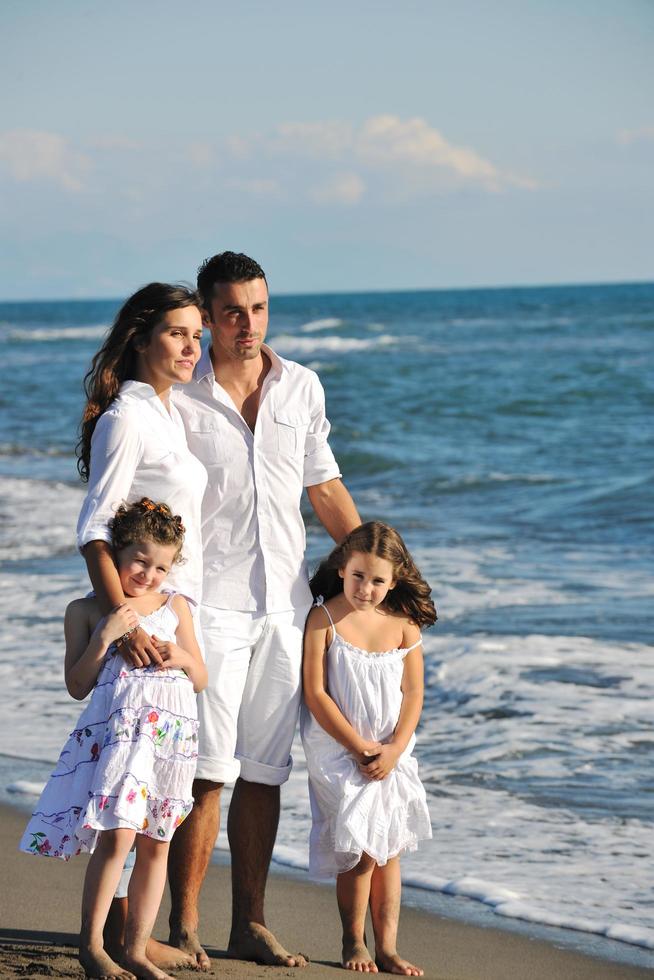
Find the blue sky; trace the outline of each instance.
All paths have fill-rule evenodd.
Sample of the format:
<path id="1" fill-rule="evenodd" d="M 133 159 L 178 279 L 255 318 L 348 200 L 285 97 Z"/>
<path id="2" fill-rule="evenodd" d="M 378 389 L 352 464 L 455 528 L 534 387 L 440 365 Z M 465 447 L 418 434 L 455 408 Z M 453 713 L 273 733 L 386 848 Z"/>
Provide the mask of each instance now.
<path id="1" fill-rule="evenodd" d="M 5 103 L 0 132 L 0 190 L 4 210 L 0 233 L 0 299 L 124 295 L 150 279 L 192 280 L 202 258 L 226 247 L 249 252 L 265 266 L 274 292 L 299 292 L 654 279 L 654 4 L 647 0 L 522 0 L 518 2 L 343 0 L 319 2 L 123 0 L 6 0 L 0 7 L 3 54 L 0 76 Z"/>

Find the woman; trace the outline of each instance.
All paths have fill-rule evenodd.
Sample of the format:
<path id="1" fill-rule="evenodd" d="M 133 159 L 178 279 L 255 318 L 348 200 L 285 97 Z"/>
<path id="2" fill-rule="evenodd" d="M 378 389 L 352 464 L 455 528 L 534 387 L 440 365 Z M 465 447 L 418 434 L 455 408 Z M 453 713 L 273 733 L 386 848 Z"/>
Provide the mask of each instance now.
<path id="1" fill-rule="evenodd" d="M 201 503 L 207 480 L 206 468 L 188 450 L 182 420 L 170 397 L 172 386 L 189 382 L 199 357 L 202 326 L 199 295 L 184 286 L 150 283 L 131 296 L 121 308 L 101 349 L 96 354 L 84 382 L 87 400 L 82 419 L 77 449 L 79 473 L 89 488 L 78 520 L 77 539 L 102 611 L 107 613 L 126 599 L 111 552 L 109 523 L 119 505 L 148 497 L 165 502 L 175 514 L 181 515 L 185 528 L 183 561 L 169 574 L 166 585 L 198 604 L 202 587 Z M 119 651 L 134 667 L 163 662 L 147 633 L 140 627 L 122 641 Z M 108 921 L 107 946 L 117 954 L 127 913 L 125 897 L 129 873 L 127 869 Z M 150 940 L 147 955 L 162 969 L 195 964 L 190 956 Z"/>
<path id="2" fill-rule="evenodd" d="M 163 501 L 184 520 L 186 531 L 182 565 L 169 577 L 170 586 L 196 603 L 200 600 L 202 573 L 200 510 L 207 477 L 204 467 L 188 450 L 182 420 L 170 397 L 172 385 L 190 381 L 200 353 L 202 326 L 198 294 L 184 286 L 150 283 L 128 299 L 119 312 L 101 349 L 95 356 L 84 383 L 87 400 L 81 423 L 81 437 L 77 448 L 79 472 L 89 486 L 77 526 L 78 545 L 85 558 L 93 588 L 106 612 L 125 600 L 111 552 L 108 523 L 120 503 L 134 501 L 146 496 Z M 148 636 L 139 628 L 123 645 L 120 652 L 137 667 L 161 661 Z"/>

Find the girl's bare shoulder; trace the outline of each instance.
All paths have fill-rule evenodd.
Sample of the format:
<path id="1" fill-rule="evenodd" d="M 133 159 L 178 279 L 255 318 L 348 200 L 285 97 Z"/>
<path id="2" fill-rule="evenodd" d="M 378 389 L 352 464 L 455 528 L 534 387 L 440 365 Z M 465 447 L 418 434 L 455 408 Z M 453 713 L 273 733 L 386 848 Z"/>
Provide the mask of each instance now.
<path id="1" fill-rule="evenodd" d="M 102 615 L 99 603 L 94 595 L 89 597 L 81 597 L 71 601 L 67 606 L 65 615 L 67 620 L 73 622 L 87 622 L 94 626 L 98 622 Z"/>
<path id="2" fill-rule="evenodd" d="M 306 625 L 307 629 L 313 630 L 326 629 L 329 625 L 329 620 L 325 609 L 326 604 L 314 605 L 311 609 L 307 618 Z"/>
<path id="3" fill-rule="evenodd" d="M 405 648 L 415 644 L 421 639 L 421 632 L 419 626 L 412 620 L 403 613 L 390 610 L 384 610 L 384 615 L 388 618 L 389 624 L 395 630 L 401 631 L 402 634 L 401 647 Z"/>

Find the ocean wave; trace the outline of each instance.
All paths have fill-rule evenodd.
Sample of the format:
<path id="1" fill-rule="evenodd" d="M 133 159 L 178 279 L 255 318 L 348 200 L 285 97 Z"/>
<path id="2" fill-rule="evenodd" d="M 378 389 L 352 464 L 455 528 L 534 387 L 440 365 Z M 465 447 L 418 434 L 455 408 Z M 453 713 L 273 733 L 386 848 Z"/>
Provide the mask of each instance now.
<path id="1" fill-rule="evenodd" d="M 271 342 L 274 349 L 285 355 L 292 354 L 310 355 L 318 351 L 328 351 L 334 353 L 347 353 L 365 351 L 382 346 L 389 347 L 396 343 L 398 338 L 391 335 L 381 335 L 368 339 L 328 336 L 300 337 L 282 334 L 275 337 Z"/>
<path id="2" fill-rule="evenodd" d="M 44 342 L 52 342 L 64 340 L 98 340 L 104 337 L 108 329 L 108 324 L 94 325 L 74 327 L 38 328 L 31 329 L 25 328 L 18 328 L 10 329 L 7 334 L 7 339 L 11 341 Z"/>
<path id="3" fill-rule="evenodd" d="M 32 796 L 39 797 L 45 785 L 45 782 L 38 782 L 20 779 L 6 785 L 6 789 L 8 793 L 24 796 Z"/>
<path id="4" fill-rule="evenodd" d="M 84 489 L 57 481 L 32 480 L 1 476 L 0 481 L 0 546 L 6 561 L 48 558 L 56 554 L 73 554 L 76 550 L 75 530 L 77 517 L 84 495 Z"/>
<path id="5" fill-rule="evenodd" d="M 12 458 L 24 456 L 38 458 L 61 458 L 70 459 L 71 454 L 70 447 L 63 448 L 55 446 L 36 448 L 31 445 L 25 445 L 17 443 L 0 443 L 0 457 L 8 457 Z"/>
<path id="6" fill-rule="evenodd" d="M 475 491 L 487 489 L 497 485 L 509 484 L 535 486 L 542 485 L 555 485 L 561 483 L 561 479 L 551 474 L 525 473 L 507 473 L 499 471 L 489 471 L 484 473 L 471 473 L 458 477 L 449 479 L 440 477 L 433 478 L 425 481 L 420 485 L 420 493 L 429 494 L 433 492 L 445 494 L 453 494 L 463 491 Z"/>
<path id="7" fill-rule="evenodd" d="M 311 333 L 332 328 L 337 328 L 343 325 L 343 321 L 341 319 L 333 317 L 329 317 L 325 318 L 309 321 L 301 326 L 300 329 L 303 333 Z"/>

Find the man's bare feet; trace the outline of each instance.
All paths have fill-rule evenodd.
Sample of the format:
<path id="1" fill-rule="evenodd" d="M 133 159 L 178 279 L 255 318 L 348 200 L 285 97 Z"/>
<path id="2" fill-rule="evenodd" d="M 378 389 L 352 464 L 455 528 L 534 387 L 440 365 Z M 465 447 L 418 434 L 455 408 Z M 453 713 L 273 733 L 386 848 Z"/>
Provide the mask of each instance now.
<path id="1" fill-rule="evenodd" d="M 424 970 L 401 958 L 397 952 L 392 953 L 376 953 L 376 963 L 379 969 L 384 972 L 409 976 L 424 976 Z"/>
<path id="2" fill-rule="evenodd" d="M 131 955 L 127 953 L 124 957 L 124 962 L 139 980 L 175 980 L 169 974 L 160 969 L 150 960 L 145 956 L 141 956 Z"/>
<path id="3" fill-rule="evenodd" d="M 158 941 L 150 937 L 146 947 L 146 954 L 148 959 L 156 966 L 162 970 L 172 970 L 184 968 L 189 969 L 194 969 L 198 967 L 198 963 L 196 957 L 180 948 L 176 948 Z"/>
<path id="4" fill-rule="evenodd" d="M 342 952 L 342 964 L 345 969 L 358 972 L 377 973 L 378 968 L 364 942 L 343 939 Z"/>
<path id="5" fill-rule="evenodd" d="M 88 980 L 135 980 L 134 974 L 116 963 L 101 947 L 98 949 L 86 947 L 79 950 L 79 961 L 84 970 Z"/>
<path id="6" fill-rule="evenodd" d="M 231 958 L 253 961 L 266 965 L 276 965 L 290 967 L 305 967 L 308 961 L 302 954 L 291 954 L 285 950 L 270 931 L 259 923 L 248 923 L 238 934 L 231 934 L 227 953 Z"/>
<path id="7" fill-rule="evenodd" d="M 211 966 L 209 957 L 201 945 L 199 939 L 198 934 L 196 929 L 188 929 L 181 926 L 176 926 L 170 925 L 169 945 L 178 949 L 192 958 L 194 967 L 199 969 L 204 972 L 209 971 Z"/>

